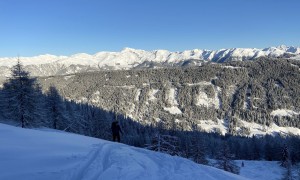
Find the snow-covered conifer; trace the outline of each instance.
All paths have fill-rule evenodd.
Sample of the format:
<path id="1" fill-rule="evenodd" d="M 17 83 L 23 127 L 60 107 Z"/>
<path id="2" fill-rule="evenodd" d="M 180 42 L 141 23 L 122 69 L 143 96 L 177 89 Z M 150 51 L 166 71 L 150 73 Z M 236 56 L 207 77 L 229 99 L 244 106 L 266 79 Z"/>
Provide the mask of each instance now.
<path id="1" fill-rule="evenodd" d="M 35 78 L 30 77 L 29 72 L 25 71 L 22 65 L 18 59 L 18 63 L 12 67 L 11 72 L 11 77 L 4 83 L 2 91 L 2 100 L 4 101 L 1 108 L 3 108 L 3 112 L 5 112 L 5 117 L 12 120 L 20 122 L 21 127 L 35 126 L 39 118 L 38 107 L 38 101 L 41 95 L 41 89 Z"/>

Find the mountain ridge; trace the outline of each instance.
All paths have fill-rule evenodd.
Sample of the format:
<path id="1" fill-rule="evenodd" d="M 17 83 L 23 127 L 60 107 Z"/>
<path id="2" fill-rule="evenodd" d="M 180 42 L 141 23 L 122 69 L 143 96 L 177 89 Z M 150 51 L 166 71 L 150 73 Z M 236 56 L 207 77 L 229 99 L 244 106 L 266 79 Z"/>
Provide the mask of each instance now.
<path id="1" fill-rule="evenodd" d="M 277 47 L 271 47 L 262 49 L 252 48 L 235 48 L 215 50 L 205 50 L 197 49 L 173 52 L 166 50 L 158 50 L 148 51 L 139 49 L 125 48 L 119 52 L 110 52 L 106 51 L 98 52 L 92 55 L 85 53 L 79 53 L 68 56 L 57 56 L 49 54 L 42 55 L 31 57 L 15 57 L 7 58 L 9 57 L 0 58 L 0 80 L 10 76 L 10 68 L 17 63 L 18 58 L 24 66 L 26 70 L 30 72 L 32 76 L 45 76 L 66 75 L 70 74 L 95 71 L 112 70 L 148 69 L 157 68 L 174 67 L 200 66 L 208 62 L 220 63 L 232 61 L 241 61 L 254 60 L 261 57 L 276 58 L 283 58 L 300 59 L 300 48 L 298 47 L 281 45 Z"/>
<path id="2" fill-rule="evenodd" d="M 149 51 L 137 49 L 126 47 L 122 50 L 118 52 L 101 51 L 94 54 L 81 53 L 77 53 L 69 56 L 59 56 L 48 54 L 41 55 L 30 57 L 19 57 L 20 60 L 25 65 L 32 65 L 54 63 L 71 64 L 86 65 L 87 63 L 83 61 L 78 61 L 78 59 L 83 60 L 91 60 L 88 64 L 97 63 L 101 65 L 112 65 L 112 62 L 106 63 L 107 60 L 115 61 L 115 63 L 120 63 L 119 61 L 126 59 L 131 59 L 138 58 L 142 62 L 146 60 L 151 60 L 157 62 L 167 61 L 172 62 L 176 62 L 189 59 L 194 59 L 218 62 L 226 57 L 232 57 L 237 58 L 234 60 L 240 60 L 257 58 L 262 56 L 277 57 L 281 56 L 285 53 L 289 53 L 292 55 L 300 55 L 300 47 L 280 45 L 281 46 L 260 49 L 256 48 L 232 48 L 215 50 L 197 49 L 188 50 L 180 51 L 174 51 L 174 52 L 162 49 Z M 10 66 L 14 65 L 18 58 L 18 57 L 0 57 L 0 66 Z M 42 58 L 45 62 L 39 62 Z M 226 58 L 224 61 L 228 61 L 230 59 Z M 14 62 L 7 62 L 8 59 Z"/>

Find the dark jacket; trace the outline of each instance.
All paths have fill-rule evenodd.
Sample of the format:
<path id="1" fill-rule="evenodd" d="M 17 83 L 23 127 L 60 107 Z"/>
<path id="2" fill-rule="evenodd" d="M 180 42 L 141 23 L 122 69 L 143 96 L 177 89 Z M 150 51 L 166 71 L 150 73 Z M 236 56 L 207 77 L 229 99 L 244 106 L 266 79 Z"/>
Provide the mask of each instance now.
<path id="1" fill-rule="evenodd" d="M 115 135 L 119 135 L 120 132 L 123 133 L 119 125 L 118 126 L 118 122 L 113 122 L 111 128 L 113 134 Z"/>

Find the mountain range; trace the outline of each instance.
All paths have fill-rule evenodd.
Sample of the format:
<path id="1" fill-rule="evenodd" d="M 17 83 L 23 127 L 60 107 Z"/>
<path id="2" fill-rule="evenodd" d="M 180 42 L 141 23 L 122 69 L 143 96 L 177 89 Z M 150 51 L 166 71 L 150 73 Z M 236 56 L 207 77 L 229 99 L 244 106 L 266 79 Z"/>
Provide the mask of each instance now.
<path id="1" fill-rule="evenodd" d="M 171 52 L 164 50 L 148 51 L 126 48 L 120 52 L 100 52 L 93 55 L 83 54 L 76 54 L 68 57 L 64 56 L 45 55 L 33 57 L 19 57 L 20 61 L 33 76 L 38 76 L 44 92 L 53 84 L 64 98 L 81 103 L 90 103 L 97 107 L 109 111 L 113 111 L 117 108 L 119 113 L 127 116 L 143 124 L 150 124 L 162 120 L 169 123 L 174 121 L 187 131 L 194 123 L 207 131 L 245 135 L 262 134 L 272 134 L 280 132 L 300 134 L 299 87 L 300 47 L 279 46 L 262 49 L 247 49 L 237 48 L 214 51 L 197 49 L 180 52 Z M 0 82 L 10 75 L 10 69 L 16 62 L 18 58 L 0 58 Z"/>
<path id="2" fill-rule="evenodd" d="M 202 50 L 200 49 L 188 50 L 180 52 L 172 52 L 165 50 L 160 50 L 148 51 L 129 48 L 125 48 L 119 52 L 99 52 L 92 55 L 84 53 L 75 54 L 70 56 L 57 56 L 49 54 L 31 57 L 19 57 L 20 60 L 27 70 L 30 71 L 32 76 L 47 76 L 73 74 L 73 73 L 106 70 L 124 70 L 146 68 L 153 68 L 181 66 L 198 66 L 208 62 L 212 62 L 219 63 L 231 61 L 240 61 L 253 60 L 260 57 L 281 58 L 285 58 L 300 59 L 300 48 L 297 47 L 281 45 L 277 47 L 271 47 L 262 49 L 252 48 L 237 48 L 214 50 Z M 17 57 L 2 57 L 0 60 L 0 77 L 9 76 L 10 72 L 9 68 L 17 63 Z"/>

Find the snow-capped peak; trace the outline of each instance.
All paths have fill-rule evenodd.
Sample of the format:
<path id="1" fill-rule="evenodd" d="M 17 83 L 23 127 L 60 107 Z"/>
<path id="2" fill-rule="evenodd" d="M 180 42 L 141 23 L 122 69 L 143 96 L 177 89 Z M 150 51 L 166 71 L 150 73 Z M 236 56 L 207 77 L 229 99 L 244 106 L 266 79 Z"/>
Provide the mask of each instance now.
<path id="1" fill-rule="evenodd" d="M 144 50 L 131 48 L 127 47 L 124 48 L 124 50 L 123 48 L 121 52 L 123 53 L 130 52 L 144 52 Z"/>
<path id="2" fill-rule="evenodd" d="M 135 51 L 135 49 L 134 48 L 127 47 L 123 48 L 122 52 L 123 51 Z"/>
<path id="3" fill-rule="evenodd" d="M 115 69 L 130 69 L 140 64 L 147 62 L 164 63 L 162 62 L 173 63 L 178 63 L 190 59 L 194 59 L 217 62 L 222 62 L 231 60 L 240 61 L 248 59 L 254 59 L 262 56 L 275 57 L 279 57 L 287 53 L 296 56 L 300 56 L 300 48 L 297 47 L 281 45 L 277 47 L 271 47 L 263 49 L 249 48 L 237 48 L 214 50 L 200 50 L 202 49 L 187 50 L 180 52 L 173 52 L 166 50 L 158 50 L 148 51 L 126 47 L 121 52 L 100 52 L 93 54 L 80 53 L 69 56 L 57 56 L 48 54 L 31 57 L 18 57 L 24 65 L 36 65 L 56 63 L 69 66 L 70 65 L 88 65 L 92 67 L 115 67 Z M 17 57 L 11 58 L 4 57 L 0 59 L 0 66 L 4 66 L 11 67 L 16 63 Z"/>
<path id="4" fill-rule="evenodd" d="M 285 50 L 289 47 L 285 45 L 281 45 L 276 47 L 276 48 L 283 50 Z"/>

